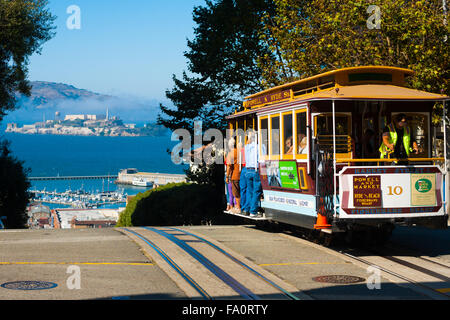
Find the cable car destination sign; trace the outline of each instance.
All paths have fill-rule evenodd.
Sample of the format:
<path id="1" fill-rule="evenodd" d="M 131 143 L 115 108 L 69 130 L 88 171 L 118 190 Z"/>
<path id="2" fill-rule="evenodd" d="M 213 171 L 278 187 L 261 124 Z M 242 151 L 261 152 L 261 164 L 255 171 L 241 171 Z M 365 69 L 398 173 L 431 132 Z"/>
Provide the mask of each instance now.
<path id="1" fill-rule="evenodd" d="M 381 180 L 381 176 L 377 176 L 353 176 L 353 186 L 354 190 L 353 194 L 355 207 L 381 207 L 382 203 Z"/>
<path id="2" fill-rule="evenodd" d="M 419 168 L 397 167 L 374 168 L 354 167 L 345 168 L 339 175 L 339 183 L 340 187 L 339 196 L 342 201 L 339 213 L 340 217 L 350 216 L 355 217 L 383 215 L 387 214 L 391 216 L 398 214 L 405 215 L 413 215 L 416 213 L 437 213 L 443 211 L 443 175 L 439 168 L 432 166 Z"/>
<path id="3" fill-rule="evenodd" d="M 283 100 L 288 99 L 291 97 L 291 90 L 287 90 L 279 92 L 270 94 L 269 94 L 262 96 L 256 97 L 243 102 L 245 103 L 243 104 L 245 108 L 252 108 L 261 106 L 270 103 L 278 102 Z"/>

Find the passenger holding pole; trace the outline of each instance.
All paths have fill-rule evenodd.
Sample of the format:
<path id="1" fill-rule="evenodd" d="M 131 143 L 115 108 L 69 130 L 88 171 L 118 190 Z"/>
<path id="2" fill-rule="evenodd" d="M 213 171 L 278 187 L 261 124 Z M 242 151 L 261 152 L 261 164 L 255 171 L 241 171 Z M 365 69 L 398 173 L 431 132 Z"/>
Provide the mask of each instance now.
<path id="1" fill-rule="evenodd" d="M 260 177 L 259 172 L 259 163 L 258 146 L 257 141 L 256 134 L 252 129 L 248 133 L 248 140 L 245 149 L 246 171 L 245 176 L 247 189 L 246 192 L 246 200 L 249 207 L 250 213 L 250 217 L 257 217 L 258 213 L 259 206 L 259 202 L 262 194 L 262 189 Z"/>
<path id="2" fill-rule="evenodd" d="M 241 212 L 245 215 L 249 215 L 247 214 L 250 210 L 249 205 L 247 199 L 247 182 L 245 176 L 245 175 L 247 171 L 246 167 L 245 154 L 245 145 L 242 140 L 243 140 L 241 136 L 239 138 L 238 147 L 239 157 L 240 157 L 239 161 L 241 168 L 240 182 L 241 202 Z"/>

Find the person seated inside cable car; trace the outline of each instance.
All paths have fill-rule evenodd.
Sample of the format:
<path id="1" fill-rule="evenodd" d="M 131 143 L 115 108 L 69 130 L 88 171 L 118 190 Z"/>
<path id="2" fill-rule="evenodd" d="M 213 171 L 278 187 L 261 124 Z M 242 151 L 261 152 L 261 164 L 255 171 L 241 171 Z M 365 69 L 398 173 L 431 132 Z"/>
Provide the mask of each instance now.
<path id="1" fill-rule="evenodd" d="M 293 137 L 291 136 L 288 138 L 287 139 L 285 143 L 285 153 L 283 154 L 293 154 Z"/>
<path id="2" fill-rule="evenodd" d="M 306 135 L 302 134 L 299 134 L 298 137 L 298 143 L 299 141 L 298 150 L 298 154 L 306 154 L 307 152 L 307 139 Z"/>

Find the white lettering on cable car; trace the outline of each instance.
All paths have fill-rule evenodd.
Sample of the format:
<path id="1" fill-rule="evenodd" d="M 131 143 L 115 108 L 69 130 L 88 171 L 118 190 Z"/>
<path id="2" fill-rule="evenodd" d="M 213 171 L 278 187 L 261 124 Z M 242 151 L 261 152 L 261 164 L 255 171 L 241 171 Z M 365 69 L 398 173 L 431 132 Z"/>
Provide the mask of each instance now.
<path id="1" fill-rule="evenodd" d="M 295 199 L 291 198 L 276 196 L 271 196 L 271 195 L 267 197 L 267 201 L 270 202 L 284 204 L 295 206 L 304 207 L 313 207 L 313 204 L 306 200 Z"/>

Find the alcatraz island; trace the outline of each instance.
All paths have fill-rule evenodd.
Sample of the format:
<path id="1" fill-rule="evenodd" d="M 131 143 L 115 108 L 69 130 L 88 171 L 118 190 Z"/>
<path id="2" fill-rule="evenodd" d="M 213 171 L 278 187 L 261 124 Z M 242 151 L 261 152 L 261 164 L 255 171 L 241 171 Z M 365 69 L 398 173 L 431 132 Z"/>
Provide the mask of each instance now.
<path id="1" fill-rule="evenodd" d="M 17 123 L 7 123 L 6 133 L 32 134 L 61 135 L 82 136 L 110 136 L 114 137 L 123 136 L 158 136 L 163 134 L 167 131 L 164 127 L 154 124 L 149 123 L 141 127 L 137 127 L 134 123 L 125 124 L 117 116 L 109 117 L 108 112 L 104 115 L 92 115 L 86 114 L 70 115 L 66 115 L 64 119 L 61 119 L 60 113 L 56 111 L 54 120 L 45 120 L 29 125 L 24 125 L 20 128 Z"/>

